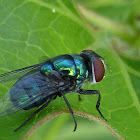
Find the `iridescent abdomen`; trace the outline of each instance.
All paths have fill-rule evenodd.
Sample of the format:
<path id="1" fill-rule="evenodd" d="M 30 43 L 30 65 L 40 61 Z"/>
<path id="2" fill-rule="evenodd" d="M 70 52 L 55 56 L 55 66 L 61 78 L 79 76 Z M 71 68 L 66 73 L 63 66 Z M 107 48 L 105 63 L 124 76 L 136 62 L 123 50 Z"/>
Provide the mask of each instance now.
<path id="1" fill-rule="evenodd" d="M 37 96 L 40 92 L 45 93 L 46 91 L 46 87 L 45 89 L 46 83 L 44 82 L 46 78 L 46 77 L 41 74 L 38 71 L 37 73 L 29 75 L 30 76 L 26 76 L 20 79 L 19 80 L 11 89 L 10 92 L 11 100 L 14 106 L 22 108 L 26 110 L 31 109 L 31 108 L 39 106 L 45 102 L 46 100 L 45 98 L 35 102 L 35 103 L 30 105 L 25 108 L 22 103 L 23 103 L 23 102 L 28 100 L 28 102 L 33 100 L 32 99 L 32 98 Z M 49 96 L 49 92 L 48 95 L 45 97 Z"/>

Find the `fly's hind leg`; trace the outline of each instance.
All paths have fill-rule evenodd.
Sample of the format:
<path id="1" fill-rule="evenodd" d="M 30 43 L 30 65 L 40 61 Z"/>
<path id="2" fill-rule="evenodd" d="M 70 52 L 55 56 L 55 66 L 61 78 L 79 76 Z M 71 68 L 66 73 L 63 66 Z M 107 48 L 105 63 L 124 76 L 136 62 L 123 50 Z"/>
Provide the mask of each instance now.
<path id="1" fill-rule="evenodd" d="M 19 126 L 19 127 L 14 130 L 15 132 L 19 130 L 21 128 L 33 117 L 39 112 L 43 109 L 55 98 L 57 97 L 54 97 L 56 96 L 52 97 L 45 103 L 39 108 L 34 112 L 32 112 L 34 113 L 30 115 L 26 121 L 25 119 L 25 122 Z"/>

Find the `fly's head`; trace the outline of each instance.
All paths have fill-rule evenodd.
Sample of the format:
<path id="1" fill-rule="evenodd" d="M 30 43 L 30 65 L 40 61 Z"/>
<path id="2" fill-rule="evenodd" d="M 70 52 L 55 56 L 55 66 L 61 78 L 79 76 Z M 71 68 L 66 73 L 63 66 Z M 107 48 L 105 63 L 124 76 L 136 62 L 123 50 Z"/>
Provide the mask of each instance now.
<path id="1" fill-rule="evenodd" d="M 93 83 L 100 82 L 103 78 L 105 74 L 106 64 L 105 66 L 104 59 L 93 51 L 91 50 L 83 50 L 80 54 L 84 59 L 89 73 L 88 77 L 90 82 Z"/>

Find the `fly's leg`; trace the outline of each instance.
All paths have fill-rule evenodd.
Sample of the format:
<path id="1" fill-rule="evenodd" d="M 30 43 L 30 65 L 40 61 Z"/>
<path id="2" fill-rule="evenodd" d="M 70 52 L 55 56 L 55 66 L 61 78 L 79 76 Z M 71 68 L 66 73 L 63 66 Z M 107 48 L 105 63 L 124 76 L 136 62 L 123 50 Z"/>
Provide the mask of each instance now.
<path id="1" fill-rule="evenodd" d="M 33 117 L 39 112 L 47 106 L 54 98 L 55 97 L 52 97 L 38 109 L 34 112 L 33 111 L 33 115 L 32 113 L 26 121 L 25 119 L 25 122 L 19 126 L 19 127 L 14 130 L 15 132 L 19 130 L 21 128 Z"/>
<path id="2" fill-rule="evenodd" d="M 102 114 L 100 110 L 99 111 L 100 101 L 101 99 L 100 92 L 96 90 L 89 90 L 79 89 L 77 92 L 80 94 L 87 95 L 98 94 L 99 95 L 98 98 L 96 106 L 96 108 L 99 113 L 104 120 L 107 121 L 103 115 Z"/>
<path id="3" fill-rule="evenodd" d="M 82 101 L 82 99 L 78 93 L 78 100 L 81 101 Z"/>
<path id="4" fill-rule="evenodd" d="M 75 124 L 74 130 L 72 131 L 76 131 L 77 125 L 77 123 L 72 110 L 70 105 L 68 101 L 62 92 L 61 93 L 61 94 L 64 100 L 67 105 L 72 116 Z"/>

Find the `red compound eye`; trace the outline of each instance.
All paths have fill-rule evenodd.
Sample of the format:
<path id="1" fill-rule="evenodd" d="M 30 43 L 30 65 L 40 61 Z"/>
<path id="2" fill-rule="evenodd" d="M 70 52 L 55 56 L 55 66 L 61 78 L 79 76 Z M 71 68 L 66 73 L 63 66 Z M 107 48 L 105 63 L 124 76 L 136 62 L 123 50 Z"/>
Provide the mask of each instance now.
<path id="1" fill-rule="evenodd" d="M 105 69 L 104 65 L 102 61 L 98 59 L 99 60 L 94 60 L 93 64 L 94 66 L 94 70 L 95 78 L 96 82 L 100 82 L 103 78 L 105 73 Z"/>
<path id="2" fill-rule="evenodd" d="M 81 52 L 92 53 L 95 51 L 89 50 L 84 50 Z"/>

